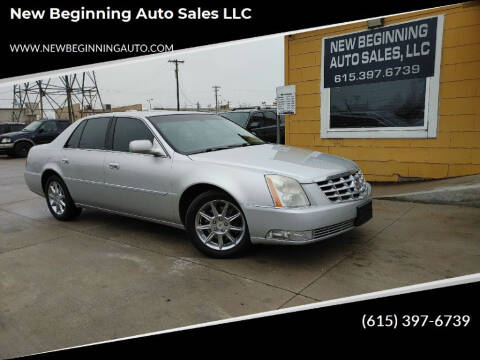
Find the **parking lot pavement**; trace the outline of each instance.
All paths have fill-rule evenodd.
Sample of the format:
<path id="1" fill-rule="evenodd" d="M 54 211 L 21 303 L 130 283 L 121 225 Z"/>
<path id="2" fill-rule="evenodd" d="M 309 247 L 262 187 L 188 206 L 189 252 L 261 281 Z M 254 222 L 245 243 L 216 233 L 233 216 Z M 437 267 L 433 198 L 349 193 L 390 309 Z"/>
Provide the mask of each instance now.
<path id="1" fill-rule="evenodd" d="M 480 268 L 480 209 L 443 205 L 433 205 L 383 200 L 374 200 L 374 219 L 360 228 L 324 242 L 302 247 L 257 246 L 243 258 L 224 260 L 206 258 L 191 245 L 183 231 L 155 224 L 94 211 L 86 211 L 74 222 L 58 222 L 49 214 L 43 198 L 28 191 L 23 179 L 24 160 L 0 158 L 0 350 L 0 357 L 5 358 L 43 351 L 269 310 L 479 272 Z"/>

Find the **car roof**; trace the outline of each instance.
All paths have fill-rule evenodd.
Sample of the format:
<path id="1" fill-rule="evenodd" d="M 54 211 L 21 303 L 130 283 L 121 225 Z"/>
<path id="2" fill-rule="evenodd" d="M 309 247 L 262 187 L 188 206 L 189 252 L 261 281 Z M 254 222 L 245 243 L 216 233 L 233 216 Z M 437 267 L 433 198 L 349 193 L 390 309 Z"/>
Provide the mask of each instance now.
<path id="1" fill-rule="evenodd" d="M 193 114 L 212 115 L 217 115 L 213 112 L 209 112 L 187 111 L 180 111 L 160 110 L 140 111 L 136 111 L 132 110 L 134 111 L 114 112 L 104 113 L 100 113 L 92 115 L 82 118 L 82 119 L 102 117 L 108 116 L 117 117 L 123 116 L 132 117 L 146 117 L 154 116 L 177 115 Z"/>
<path id="2" fill-rule="evenodd" d="M 21 122 L 1 122 L 0 125 L 25 125 L 25 123 Z"/>

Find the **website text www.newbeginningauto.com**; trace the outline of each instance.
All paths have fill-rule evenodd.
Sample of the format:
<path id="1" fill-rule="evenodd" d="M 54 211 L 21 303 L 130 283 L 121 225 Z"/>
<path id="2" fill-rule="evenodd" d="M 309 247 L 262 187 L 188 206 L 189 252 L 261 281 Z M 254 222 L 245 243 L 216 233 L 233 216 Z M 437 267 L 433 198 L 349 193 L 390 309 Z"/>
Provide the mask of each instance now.
<path id="1" fill-rule="evenodd" d="M 51 43 L 44 44 L 32 43 L 17 43 L 9 45 L 11 53 L 159 53 L 173 51 L 173 44 L 146 44 L 136 43 L 132 44 L 106 43 L 91 44 L 77 43 L 69 43 L 65 44 Z"/>

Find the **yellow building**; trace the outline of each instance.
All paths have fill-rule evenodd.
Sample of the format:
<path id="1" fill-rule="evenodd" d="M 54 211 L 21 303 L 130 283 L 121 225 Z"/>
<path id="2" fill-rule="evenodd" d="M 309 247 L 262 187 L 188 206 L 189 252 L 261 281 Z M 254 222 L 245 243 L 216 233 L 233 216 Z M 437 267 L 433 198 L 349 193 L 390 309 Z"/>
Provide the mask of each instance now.
<path id="1" fill-rule="evenodd" d="M 383 18 L 381 25 L 365 21 L 285 36 L 285 85 L 296 85 L 296 115 L 286 115 L 286 143 L 348 158 L 356 161 L 369 181 L 399 181 L 420 179 L 453 177 L 480 173 L 480 3 L 476 1 Z"/>

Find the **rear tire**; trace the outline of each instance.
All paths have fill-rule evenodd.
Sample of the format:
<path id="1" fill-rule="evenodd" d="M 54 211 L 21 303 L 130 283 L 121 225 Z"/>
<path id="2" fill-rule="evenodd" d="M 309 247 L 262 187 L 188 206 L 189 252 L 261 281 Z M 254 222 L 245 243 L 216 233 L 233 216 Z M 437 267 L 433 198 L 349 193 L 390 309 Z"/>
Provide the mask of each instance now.
<path id="1" fill-rule="evenodd" d="M 199 195 L 190 205 L 187 211 L 186 216 L 185 225 L 191 240 L 195 247 L 208 256 L 218 258 L 228 258 L 238 256 L 244 253 L 251 245 L 248 227 L 245 216 L 236 201 L 226 193 L 219 191 L 209 191 Z"/>
<path id="2" fill-rule="evenodd" d="M 15 145 L 13 149 L 13 155 L 18 158 L 25 157 L 27 156 L 30 150 L 33 145 L 30 143 L 26 141 L 22 141 L 15 144 Z"/>
<path id="3" fill-rule="evenodd" d="M 52 215 L 57 219 L 61 221 L 68 221 L 78 217 L 81 213 L 82 209 L 75 206 L 75 204 L 72 199 L 64 182 L 58 175 L 52 175 L 46 180 L 44 191 L 48 207 Z"/>

